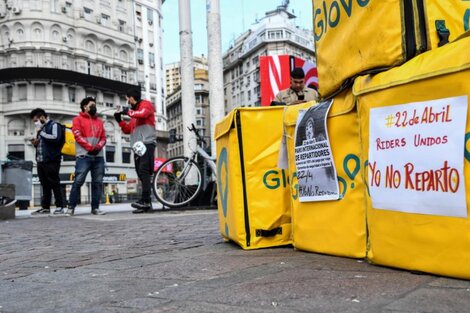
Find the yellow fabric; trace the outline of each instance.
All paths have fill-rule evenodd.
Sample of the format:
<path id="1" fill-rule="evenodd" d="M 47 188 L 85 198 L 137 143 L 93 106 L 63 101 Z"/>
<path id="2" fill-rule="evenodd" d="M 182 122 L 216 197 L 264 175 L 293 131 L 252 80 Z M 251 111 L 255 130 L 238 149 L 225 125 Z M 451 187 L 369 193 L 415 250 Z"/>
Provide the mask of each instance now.
<path id="1" fill-rule="evenodd" d="M 367 214 L 368 218 L 369 246 L 368 256 L 372 263 L 395 267 L 469 279 L 470 275 L 470 219 L 398 212 L 373 208 L 371 202 L 368 202 Z M 368 155 L 369 143 L 369 117 L 370 109 L 380 107 L 466 95 L 470 98 L 470 55 L 467 50 L 470 45 L 470 36 L 456 42 L 425 53 L 399 67 L 372 77 L 368 76 L 358 78 L 354 86 L 354 91 L 358 102 L 364 155 Z M 470 110 L 468 110 L 467 117 L 464 170 L 467 200 L 467 212 L 470 205 L 470 181 L 470 156 Z"/>
<path id="2" fill-rule="evenodd" d="M 406 34 L 411 34 L 411 31 L 405 31 L 404 5 L 402 0 L 382 0 L 378 1 L 362 0 L 343 1 L 335 0 L 313 0 L 313 20 L 319 83 L 319 92 L 322 97 L 328 96 L 340 88 L 344 81 L 357 75 L 372 70 L 378 72 L 401 64 L 406 61 Z M 451 5 L 447 1 L 437 0 L 423 0 L 425 25 L 419 25 L 419 19 L 417 1 L 412 1 L 414 20 L 414 37 L 411 41 L 416 43 L 417 53 L 438 47 L 439 39 L 435 24 L 437 19 L 445 21 L 446 28 L 450 31 L 449 40 L 453 41 L 468 29 L 470 6 L 470 1 L 452 1 Z M 422 31 L 419 29 L 425 29 L 425 40 L 421 39 Z"/>
<path id="3" fill-rule="evenodd" d="M 336 97 L 330 110 L 327 121 L 327 129 L 339 182 L 340 191 L 342 199 L 334 201 L 310 202 L 299 202 L 298 195 L 294 151 L 295 135 L 295 127 L 299 111 L 316 104 L 314 102 L 290 106 L 286 108 L 284 123 L 286 133 L 289 159 L 289 175 L 291 183 L 293 243 L 296 248 L 303 250 L 341 256 L 361 258 L 366 256 L 366 218 L 365 213 L 366 193 L 363 175 L 364 171 L 360 145 L 358 118 L 352 94 L 350 90 Z"/>
<path id="4" fill-rule="evenodd" d="M 245 249 L 252 249 L 291 244 L 291 224 L 289 190 L 287 179 L 287 173 L 277 167 L 278 155 L 282 133 L 282 125 L 283 107 L 268 107 L 266 108 L 238 108 L 229 113 L 225 118 L 216 125 L 217 164 L 218 186 L 218 211 L 220 232 L 224 238 L 235 242 Z M 262 230 L 267 231 L 280 228 L 283 234 L 276 234 L 270 237 L 263 237 L 258 234 Z M 244 193 L 243 182 L 246 187 Z M 241 144 L 243 157 L 240 150 Z"/>
<path id="5" fill-rule="evenodd" d="M 75 156 L 75 138 L 72 132 L 72 124 L 63 124 L 66 126 L 65 135 L 65 142 L 62 148 L 61 153 L 64 155 Z"/>

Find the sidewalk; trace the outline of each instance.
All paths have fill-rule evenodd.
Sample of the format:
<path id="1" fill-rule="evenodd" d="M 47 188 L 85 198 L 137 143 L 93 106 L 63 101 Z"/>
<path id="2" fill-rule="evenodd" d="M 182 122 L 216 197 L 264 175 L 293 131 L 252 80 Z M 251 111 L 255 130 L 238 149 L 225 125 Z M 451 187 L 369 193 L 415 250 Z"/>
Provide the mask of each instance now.
<path id="1" fill-rule="evenodd" d="M 130 212 L 135 209 L 131 207 L 131 203 L 114 203 L 110 204 L 100 204 L 100 209 L 107 213 Z M 32 217 L 31 213 L 35 211 L 41 207 L 34 207 L 36 208 L 31 208 L 27 210 L 16 210 L 16 218 Z M 75 210 L 75 215 L 82 215 L 91 214 L 91 209 L 90 205 L 78 205 Z M 152 205 L 155 210 L 162 210 L 162 206 L 161 203 L 153 202 Z M 55 207 L 51 207 L 51 216 L 54 211 Z M 33 217 L 46 216 L 46 215 L 37 215 Z M 168 211 L 168 208 L 163 209 Z"/>
<path id="2" fill-rule="evenodd" d="M 468 312 L 470 307 L 470 281 L 445 278 L 370 265 L 364 261 L 297 251 L 289 247 L 244 251 L 234 244 L 223 242 L 219 234 L 216 210 L 180 211 L 159 211 L 153 214 L 131 214 L 129 204 L 115 204 L 101 208 L 109 213 L 103 216 L 93 216 L 83 206 L 76 217 L 22 217 L 0 223 L 0 312 L 197 312 L 460 312 Z"/>

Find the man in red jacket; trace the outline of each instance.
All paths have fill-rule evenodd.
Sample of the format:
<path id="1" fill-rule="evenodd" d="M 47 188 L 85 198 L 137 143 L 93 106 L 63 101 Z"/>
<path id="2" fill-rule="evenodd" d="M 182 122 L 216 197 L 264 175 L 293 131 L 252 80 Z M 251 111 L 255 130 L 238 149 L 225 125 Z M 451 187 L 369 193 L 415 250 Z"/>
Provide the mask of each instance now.
<path id="1" fill-rule="evenodd" d="M 70 194 L 68 214 L 73 215 L 76 206 L 78 202 L 79 192 L 81 187 L 85 181 L 87 175 L 91 170 L 91 213 L 95 215 L 101 215 L 106 214 L 98 208 L 99 206 L 102 193 L 105 166 L 103 148 L 106 143 L 106 136 L 103 121 L 97 115 L 96 103 L 94 97 L 85 97 L 80 104 L 81 112 L 73 120 L 72 129 L 76 142 L 76 154 L 75 177 Z"/>
<path id="2" fill-rule="evenodd" d="M 141 90 L 137 88 L 126 91 L 126 98 L 131 107 L 126 107 L 120 112 L 116 112 L 114 116 L 124 134 L 130 134 L 130 142 L 134 152 L 135 168 L 138 176 L 142 184 L 142 192 L 140 201 L 132 203 L 132 207 L 136 209 L 132 213 L 144 213 L 152 210 L 151 197 L 151 176 L 153 172 L 154 162 L 154 152 L 156 144 L 155 117 L 155 110 L 154 106 L 150 101 L 141 99 Z M 122 114 L 127 115 L 131 118 L 130 122 L 122 121 Z"/>

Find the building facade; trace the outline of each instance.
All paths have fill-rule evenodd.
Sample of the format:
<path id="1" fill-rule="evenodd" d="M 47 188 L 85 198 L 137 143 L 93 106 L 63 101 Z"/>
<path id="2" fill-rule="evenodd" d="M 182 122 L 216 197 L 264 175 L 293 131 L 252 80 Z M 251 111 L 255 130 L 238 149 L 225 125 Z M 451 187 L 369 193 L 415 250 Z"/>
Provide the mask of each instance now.
<path id="1" fill-rule="evenodd" d="M 311 30 L 307 30 L 297 27 L 294 23 L 296 16 L 287 10 L 287 5 L 283 5 L 272 11 L 266 12 L 265 16 L 254 24 L 253 27 L 237 38 L 228 50 L 223 54 L 225 114 L 234 108 L 240 106 L 246 106 L 248 107 L 260 105 L 260 86 L 259 57 L 265 55 L 291 55 L 315 62 L 314 38 Z"/>
<path id="2" fill-rule="evenodd" d="M 173 93 L 181 84 L 181 73 L 180 66 L 181 66 L 180 62 L 170 63 L 165 65 L 166 90 L 166 94 L 169 95 Z M 194 57 L 193 60 L 194 70 L 203 70 L 208 71 L 208 62 L 206 57 L 203 55 L 200 57 Z"/>
<path id="3" fill-rule="evenodd" d="M 143 87 L 142 93 L 143 97 L 150 100 L 155 104 L 156 114 L 156 126 L 159 131 L 166 131 L 166 113 L 164 100 L 165 96 L 162 55 L 163 51 L 162 44 L 162 29 L 161 25 L 162 15 L 162 5 L 163 1 L 139 0 L 135 0 L 135 33 L 134 40 L 136 45 L 137 61 L 137 83 Z"/>
<path id="4" fill-rule="evenodd" d="M 29 142 L 35 131 L 28 112 L 37 107 L 44 108 L 51 118 L 62 123 L 70 123 L 80 110 L 79 102 L 86 96 L 96 97 L 98 113 L 104 120 L 107 135 L 106 156 L 107 169 L 105 176 L 106 189 L 115 188 L 119 194 L 131 194 L 137 192 L 138 187 L 128 135 L 123 135 L 112 115 L 117 107 L 126 105 L 124 94 L 128 88 L 141 86 L 144 97 L 151 99 L 156 106 L 157 118 L 165 120 L 161 56 L 161 2 L 113 0 L 62 0 L 1 0 L 0 5 L 0 159 L 4 160 L 10 155 L 27 160 L 35 160 L 35 149 Z M 68 194 L 73 178 L 75 160 L 69 157 L 64 159 L 61 170 L 61 181 Z M 33 199 L 36 204 L 40 196 L 40 187 L 34 167 L 33 172 Z M 82 201 L 88 202 L 90 193 L 89 181 L 81 189 Z M 139 12 L 147 17 L 139 21 Z M 152 52 L 155 66 L 151 67 L 152 56 Z M 150 50 L 150 42 L 154 48 Z M 149 22 L 153 17 L 152 26 Z"/>
<path id="5" fill-rule="evenodd" d="M 196 127 L 200 135 L 207 138 L 210 138 L 210 118 L 209 95 L 208 71 L 204 69 L 195 69 L 194 80 L 195 108 L 196 106 Z M 190 127 L 190 125 L 183 125 L 182 116 L 182 100 L 181 87 L 179 86 L 172 92 L 174 93 L 168 95 L 167 100 L 168 129 L 176 129 L 177 138 L 183 134 L 183 127 Z M 182 140 L 177 142 L 168 144 L 168 157 L 171 157 L 183 155 L 184 149 Z M 209 145 L 212 140 L 206 140 Z M 210 149 L 210 145 L 206 148 Z"/>

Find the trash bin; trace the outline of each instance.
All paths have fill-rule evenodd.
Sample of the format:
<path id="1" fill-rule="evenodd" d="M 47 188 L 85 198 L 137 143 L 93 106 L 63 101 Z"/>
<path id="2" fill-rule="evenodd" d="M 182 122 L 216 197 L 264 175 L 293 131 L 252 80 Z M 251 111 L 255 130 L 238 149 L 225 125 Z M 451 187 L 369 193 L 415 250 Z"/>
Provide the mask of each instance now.
<path id="1" fill-rule="evenodd" d="M 32 200 L 32 173 L 33 163 L 32 161 L 18 160 L 10 160 L 3 163 L 2 168 L 2 184 L 11 184 L 15 185 L 15 200 L 25 200 L 29 201 Z"/>

